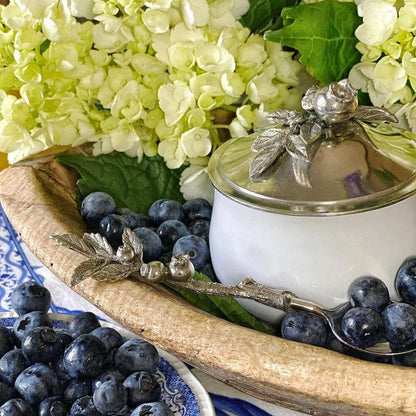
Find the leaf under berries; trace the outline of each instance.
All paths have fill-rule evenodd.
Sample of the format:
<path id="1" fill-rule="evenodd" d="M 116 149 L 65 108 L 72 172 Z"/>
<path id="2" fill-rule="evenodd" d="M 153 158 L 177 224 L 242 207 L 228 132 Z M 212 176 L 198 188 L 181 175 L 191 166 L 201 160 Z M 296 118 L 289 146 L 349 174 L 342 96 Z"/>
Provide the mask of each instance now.
<path id="1" fill-rule="evenodd" d="M 79 191 L 78 203 L 91 192 L 100 191 L 110 194 L 118 207 L 127 207 L 135 212 L 146 213 L 153 202 L 158 199 L 165 198 L 184 202 L 179 183 L 180 176 L 183 169 L 168 169 L 161 156 L 149 157 L 144 156 L 139 164 L 137 158 L 131 158 L 122 153 L 118 153 L 114 155 L 101 155 L 97 157 L 90 157 L 82 155 L 64 154 L 57 157 L 59 161 L 76 169 L 81 177 L 77 183 Z"/>
<path id="2" fill-rule="evenodd" d="M 276 332 L 274 330 L 266 326 L 258 319 L 245 310 L 233 297 L 208 294 L 199 294 L 187 289 L 169 286 L 178 294 L 189 302 L 203 310 L 212 314 L 218 317 L 224 318 L 234 323 L 253 329 L 272 334 Z M 202 273 L 196 272 L 194 275 L 193 279 L 204 282 L 212 282 L 210 278 Z"/>

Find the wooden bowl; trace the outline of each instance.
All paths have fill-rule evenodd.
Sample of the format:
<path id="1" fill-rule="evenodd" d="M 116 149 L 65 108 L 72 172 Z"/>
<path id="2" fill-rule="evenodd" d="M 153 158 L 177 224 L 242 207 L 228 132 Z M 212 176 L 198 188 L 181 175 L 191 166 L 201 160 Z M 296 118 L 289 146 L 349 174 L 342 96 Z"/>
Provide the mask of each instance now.
<path id="1" fill-rule="evenodd" d="M 123 326 L 170 353 L 216 378 L 256 397 L 314 415 L 398 415 L 416 415 L 416 369 L 368 362 L 348 357 L 325 349 L 288 341 L 238 326 L 212 316 L 188 304 L 162 287 L 125 280 L 115 283 L 104 283 L 86 280 L 73 289 Z M 30 167 L 10 167 L 0 173 L 0 199 L 6 213 L 22 239 L 40 260 L 67 285 L 74 269 L 85 258 L 55 243 L 49 236 L 56 234 L 73 233 L 80 235 L 84 232 L 84 226 L 74 201 L 76 190 L 74 173 L 56 162 Z"/>

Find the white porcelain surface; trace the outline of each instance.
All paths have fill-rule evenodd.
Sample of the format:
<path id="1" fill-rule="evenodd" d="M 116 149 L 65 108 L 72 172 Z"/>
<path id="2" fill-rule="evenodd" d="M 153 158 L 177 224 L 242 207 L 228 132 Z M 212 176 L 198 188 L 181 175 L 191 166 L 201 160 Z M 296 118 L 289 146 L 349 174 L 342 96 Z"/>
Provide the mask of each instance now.
<path id="1" fill-rule="evenodd" d="M 225 284 L 236 284 L 248 276 L 263 284 L 280 289 L 288 289 L 296 293 L 299 297 L 317 302 L 327 307 L 333 307 L 348 299 L 348 289 L 352 281 L 358 277 L 368 275 L 379 277 L 386 283 L 393 298 L 397 298 L 394 287 L 394 281 L 397 270 L 404 260 L 411 255 L 416 255 L 416 195 L 388 207 L 361 213 L 324 217 L 307 217 L 286 215 L 267 212 L 248 207 L 225 196 L 216 190 L 210 233 L 210 246 L 213 266 L 220 281 Z M 262 319 L 273 323 L 278 321 L 283 313 L 253 301 L 241 300 L 242 304 L 251 312 Z"/>

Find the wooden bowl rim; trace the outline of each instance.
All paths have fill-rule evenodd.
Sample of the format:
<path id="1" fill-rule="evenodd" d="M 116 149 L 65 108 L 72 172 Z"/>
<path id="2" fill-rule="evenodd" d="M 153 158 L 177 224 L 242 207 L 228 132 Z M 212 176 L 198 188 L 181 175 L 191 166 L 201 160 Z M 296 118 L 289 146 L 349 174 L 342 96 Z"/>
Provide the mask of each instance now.
<path id="1" fill-rule="evenodd" d="M 190 305 L 163 288 L 126 280 L 115 283 L 104 283 L 88 280 L 72 288 L 78 293 L 126 328 L 180 359 L 241 390 L 261 399 L 315 415 L 416 415 L 415 369 L 369 362 L 352 358 L 321 348 L 293 342 L 238 326 L 208 314 Z M 10 167 L 0 172 L 0 199 L 4 210 L 16 230 L 32 252 L 59 278 L 68 285 L 73 271 L 85 258 L 51 241 L 50 236 L 56 234 L 73 233 L 81 235 L 84 231 L 84 226 L 78 213 L 74 199 L 76 191 L 74 172 L 55 161 L 49 164 L 27 167 Z"/>

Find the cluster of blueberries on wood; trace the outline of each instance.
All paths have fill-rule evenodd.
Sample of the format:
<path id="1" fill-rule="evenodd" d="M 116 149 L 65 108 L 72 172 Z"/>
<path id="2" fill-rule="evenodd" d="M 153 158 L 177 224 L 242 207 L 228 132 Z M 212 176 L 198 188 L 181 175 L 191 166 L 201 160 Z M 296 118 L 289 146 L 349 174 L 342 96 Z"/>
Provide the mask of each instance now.
<path id="1" fill-rule="evenodd" d="M 209 245 L 209 231 L 212 207 L 209 202 L 201 198 L 192 199 L 182 204 L 177 201 L 169 199 L 159 199 L 152 203 L 147 214 L 133 212 L 129 208 L 117 207 L 112 197 L 104 192 L 92 192 L 84 198 L 81 205 L 81 214 L 84 220 L 90 227 L 94 228 L 109 241 L 112 246 L 117 247 L 121 244 L 123 230 L 127 227 L 133 230 L 143 244 L 143 261 L 147 263 L 156 260 L 164 262 L 169 261 L 172 255 L 181 254 L 188 254 L 196 270 L 200 271 L 215 280 L 210 260 Z"/>
<path id="2" fill-rule="evenodd" d="M 393 352 L 407 351 L 416 347 L 416 257 L 410 257 L 402 264 L 397 273 L 395 280 L 396 291 L 401 300 L 397 302 L 392 302 L 388 289 L 382 280 L 375 277 L 360 277 L 353 282 L 349 290 L 349 301 L 345 306 L 344 314 L 337 333 L 343 334 L 346 340 L 357 347 L 365 349 L 381 342 L 388 342 Z M 416 366 L 416 352 L 392 356 L 377 356 L 356 351 L 337 340 L 321 317 L 304 311 L 293 311 L 286 314 L 282 321 L 281 332 L 284 338 L 314 345 L 321 346 L 364 359 L 407 366 Z"/>
<path id="3" fill-rule="evenodd" d="M 13 291 L 11 298 L 12 308 L 19 314 L 12 329 L 0 325 L 0 416 L 173 416 L 173 412 L 161 400 L 161 387 L 156 377 L 160 354 L 154 346 L 139 338 L 125 340 L 114 328 L 102 326 L 96 315 L 90 312 L 84 312 L 77 315 L 69 322 L 67 329 L 54 327 L 48 312 L 51 302 L 50 291 L 34 282 L 30 281 L 22 284 Z"/>

